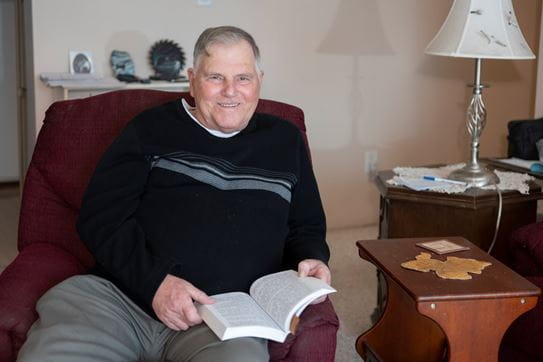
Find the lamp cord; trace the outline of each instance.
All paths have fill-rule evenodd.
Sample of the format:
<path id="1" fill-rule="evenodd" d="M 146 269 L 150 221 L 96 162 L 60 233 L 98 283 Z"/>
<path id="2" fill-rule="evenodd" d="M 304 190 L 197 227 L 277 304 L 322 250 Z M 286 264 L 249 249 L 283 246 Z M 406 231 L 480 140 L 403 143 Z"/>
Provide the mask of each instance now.
<path id="1" fill-rule="evenodd" d="M 495 182 L 492 181 L 493 184 L 497 192 L 498 196 L 498 210 L 495 228 L 494 235 L 491 243 L 488 249 L 487 253 L 490 254 L 495 244 L 497 237 L 501 220 L 502 208 L 503 201 L 502 198 L 502 194 L 498 186 Z"/>

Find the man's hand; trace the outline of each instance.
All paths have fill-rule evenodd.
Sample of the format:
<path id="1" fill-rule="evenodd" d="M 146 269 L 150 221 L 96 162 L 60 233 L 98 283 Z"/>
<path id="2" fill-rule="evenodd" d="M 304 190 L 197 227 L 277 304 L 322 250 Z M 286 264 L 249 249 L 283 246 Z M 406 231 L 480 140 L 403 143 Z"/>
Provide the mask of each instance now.
<path id="1" fill-rule="evenodd" d="M 301 261 L 298 265 L 298 273 L 300 277 L 311 276 L 315 277 L 322 280 L 328 284 L 331 285 L 331 273 L 327 265 L 321 261 L 316 259 L 306 259 Z M 323 302 L 326 298 L 326 296 L 322 296 L 311 303 L 312 304 L 317 304 Z"/>
<path id="2" fill-rule="evenodd" d="M 162 282 L 156 292 L 152 302 L 152 307 L 158 318 L 169 328 L 177 331 L 182 330 L 186 330 L 190 327 L 201 323 L 202 321 L 193 302 L 196 301 L 202 304 L 210 304 L 215 303 L 213 299 L 187 281 L 169 274 L 168 274 Z"/>

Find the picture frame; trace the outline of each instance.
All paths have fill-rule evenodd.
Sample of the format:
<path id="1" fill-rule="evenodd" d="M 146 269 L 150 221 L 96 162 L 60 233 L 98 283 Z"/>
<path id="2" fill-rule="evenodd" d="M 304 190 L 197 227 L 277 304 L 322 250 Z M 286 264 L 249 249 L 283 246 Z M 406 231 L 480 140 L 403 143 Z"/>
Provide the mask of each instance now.
<path id="1" fill-rule="evenodd" d="M 69 55 L 70 73 L 73 74 L 89 74 L 94 73 L 94 70 L 92 58 L 92 53 L 88 51 L 81 51 L 73 50 L 69 51 Z"/>

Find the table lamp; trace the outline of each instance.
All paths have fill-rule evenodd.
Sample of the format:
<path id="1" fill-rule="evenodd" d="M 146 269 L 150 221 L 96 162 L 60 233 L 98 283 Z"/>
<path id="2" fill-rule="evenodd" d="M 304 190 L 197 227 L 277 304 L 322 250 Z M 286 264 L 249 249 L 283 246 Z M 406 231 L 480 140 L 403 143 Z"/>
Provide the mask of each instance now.
<path id="1" fill-rule="evenodd" d="M 482 99 L 481 66 L 482 59 L 531 59 L 535 57 L 523 36 L 515 15 L 511 0 L 455 0 L 443 25 L 435 37 L 426 48 L 425 53 L 433 55 L 470 58 L 475 58 L 475 73 L 472 98 L 467 110 L 467 129 L 471 137 L 470 148 L 471 156 L 465 167 L 451 173 L 448 178 L 465 182 L 472 186 L 480 187 L 492 183 L 497 184 L 499 180 L 495 174 L 478 163 L 480 138 L 486 122 L 486 110 Z"/>

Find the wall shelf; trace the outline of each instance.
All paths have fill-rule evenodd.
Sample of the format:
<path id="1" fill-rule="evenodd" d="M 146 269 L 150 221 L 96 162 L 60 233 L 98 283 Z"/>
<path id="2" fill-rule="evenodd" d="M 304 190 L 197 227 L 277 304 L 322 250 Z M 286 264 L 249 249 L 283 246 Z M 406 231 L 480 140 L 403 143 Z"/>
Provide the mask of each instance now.
<path id="1" fill-rule="evenodd" d="M 128 83 L 120 82 L 115 79 L 107 80 L 75 81 L 71 80 L 63 81 L 56 81 L 53 83 L 43 82 L 52 88 L 62 88 L 63 100 L 83 98 L 117 90 L 132 89 L 148 89 L 175 92 L 189 91 L 189 84 L 188 80 L 176 81 L 177 82 L 161 81 L 151 81 L 151 83 Z"/>

